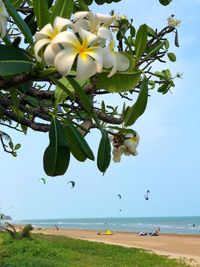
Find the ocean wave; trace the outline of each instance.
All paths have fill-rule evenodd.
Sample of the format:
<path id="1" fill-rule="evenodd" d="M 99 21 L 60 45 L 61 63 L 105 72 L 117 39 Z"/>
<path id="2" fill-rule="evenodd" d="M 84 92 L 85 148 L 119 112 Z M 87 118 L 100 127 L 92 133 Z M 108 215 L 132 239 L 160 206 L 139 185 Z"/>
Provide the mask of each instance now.
<path id="1" fill-rule="evenodd" d="M 54 219 L 28 220 L 12 221 L 12 223 L 17 223 L 23 224 L 30 223 L 37 226 L 46 227 L 54 227 L 56 223 L 60 227 L 71 229 L 73 228 L 78 229 L 94 229 L 99 230 L 103 229 L 108 228 L 112 230 L 121 230 L 134 232 L 143 231 L 150 232 L 155 229 L 159 226 L 161 230 L 161 233 L 173 233 L 200 234 L 200 217 L 196 217 L 186 218 L 187 217 L 179 218 L 176 217 L 172 218 L 100 218 L 94 219 L 96 218 L 90 219 L 68 219 L 60 218 Z M 193 226 L 195 223 L 195 227 Z"/>

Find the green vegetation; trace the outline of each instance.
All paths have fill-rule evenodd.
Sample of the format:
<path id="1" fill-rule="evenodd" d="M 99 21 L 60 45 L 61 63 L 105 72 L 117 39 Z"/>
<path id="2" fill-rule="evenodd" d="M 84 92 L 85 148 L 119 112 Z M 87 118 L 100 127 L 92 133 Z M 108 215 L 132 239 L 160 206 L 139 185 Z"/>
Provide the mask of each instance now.
<path id="1" fill-rule="evenodd" d="M 3 267 L 76 267 L 115 267 L 119 266 L 128 267 L 180 267 L 187 267 L 187 265 L 181 262 L 176 261 L 163 256 L 152 254 L 140 249 L 130 248 L 126 248 L 118 246 L 108 245 L 101 243 L 97 243 L 86 241 L 72 239 L 60 236 L 45 235 L 37 234 L 32 234 L 32 240 L 25 239 L 17 240 L 12 240 L 7 233 L 2 232 L 0 235 L 0 266 Z"/>
<path id="2" fill-rule="evenodd" d="M 11 239 L 31 239 L 31 237 L 30 233 L 33 229 L 32 225 L 30 224 L 25 225 L 22 230 L 22 231 L 17 232 L 14 225 L 10 224 L 11 223 L 6 222 L 7 226 L 3 228 L 5 229 L 4 230 L 10 235 Z"/>

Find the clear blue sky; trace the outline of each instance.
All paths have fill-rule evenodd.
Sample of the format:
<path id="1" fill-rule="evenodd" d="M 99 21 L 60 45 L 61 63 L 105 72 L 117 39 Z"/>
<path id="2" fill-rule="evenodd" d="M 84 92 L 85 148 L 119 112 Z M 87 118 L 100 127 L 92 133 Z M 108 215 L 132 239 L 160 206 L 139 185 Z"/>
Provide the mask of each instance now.
<path id="1" fill-rule="evenodd" d="M 160 28 L 166 25 L 166 18 L 175 13 L 176 18 L 183 20 L 179 29 L 180 48 L 178 49 L 172 46 L 171 51 L 176 53 L 178 62 L 165 65 L 174 71 L 183 73 L 183 79 L 177 81 L 173 93 L 163 96 L 154 91 L 150 99 L 145 115 L 139 119 L 134 128 L 140 135 L 141 139 L 138 149 L 139 155 L 135 157 L 123 157 L 120 164 L 112 163 L 104 176 L 97 170 L 96 163 L 89 161 L 83 164 L 73 160 L 67 173 L 61 177 L 47 177 L 47 184 L 43 185 L 39 179 L 45 176 L 42 165 L 43 152 L 48 143 L 48 134 L 38 133 L 29 130 L 27 137 L 16 133 L 12 134 L 14 142 L 23 144 L 16 159 L 0 150 L 1 163 L 0 184 L 0 201 L 1 211 L 11 215 L 14 219 L 35 218 L 113 217 L 128 216 L 179 216 L 183 215 L 200 216 L 200 114 L 199 101 L 200 97 L 199 82 L 200 69 L 199 56 L 200 17 L 199 13 L 200 7 L 200 0 L 183 0 L 179 1 L 173 0 L 169 6 L 165 7 L 161 6 L 157 0 L 123 0 L 118 4 L 102 6 L 94 6 L 93 10 L 102 13 L 107 13 L 113 8 L 122 14 L 126 14 L 129 18 L 133 18 L 137 27 L 142 23 L 146 23 L 150 26 Z M 88 137 L 92 144 L 92 148 L 96 151 L 99 140 L 99 134 L 95 132 Z M 144 200 L 144 193 L 148 188 L 151 192 L 149 201 Z M 72 180 L 76 181 L 76 187 L 72 190 L 67 180 Z M 119 192 L 123 196 L 120 201 L 117 196 Z"/>

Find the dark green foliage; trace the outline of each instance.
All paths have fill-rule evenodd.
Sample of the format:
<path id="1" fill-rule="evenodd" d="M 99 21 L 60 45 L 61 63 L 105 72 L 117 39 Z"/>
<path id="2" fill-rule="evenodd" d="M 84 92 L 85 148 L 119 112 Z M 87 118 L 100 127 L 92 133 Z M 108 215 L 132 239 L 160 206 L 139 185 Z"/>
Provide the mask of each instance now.
<path id="1" fill-rule="evenodd" d="M 123 0 L 94 0 L 96 4 L 100 5 L 107 4 L 116 3 L 121 1 Z M 172 0 L 159 0 L 159 1 L 162 5 L 166 5 L 165 6 L 169 4 Z M 85 4 L 87 5 L 91 5 L 93 2 L 93 0 L 84 0 Z"/>
<path id="2" fill-rule="evenodd" d="M 160 3 L 165 6 L 169 4 L 171 4 L 169 3 L 173 0 L 159 0 Z"/>
<path id="3" fill-rule="evenodd" d="M 108 4 L 119 2 L 122 0 L 95 0 L 95 3 L 99 5 L 102 5 L 107 3 Z"/>
<path id="4" fill-rule="evenodd" d="M 29 239 L 31 238 L 30 233 L 33 229 L 32 225 L 31 224 L 27 224 L 22 230 L 20 233 L 20 239 L 26 238 Z"/>
<path id="5" fill-rule="evenodd" d="M 51 176 L 62 175 L 65 173 L 68 167 L 70 159 L 70 152 L 66 139 L 63 126 L 62 125 L 56 118 L 53 118 L 51 124 L 49 132 L 49 140 L 50 142 L 44 153 L 43 161 L 44 169 L 47 175 Z"/>
<path id="6" fill-rule="evenodd" d="M 4 45 L 0 45 L 0 76 L 4 77 L 11 76 L 12 76 L 30 71 L 32 68 L 32 63 L 26 54 L 24 50 L 14 47 L 9 47 Z"/>
<path id="7" fill-rule="evenodd" d="M 73 125 L 70 121 L 71 120 L 66 119 L 67 125 L 67 127 L 65 127 L 65 134 L 67 139 L 66 139 L 70 148 L 71 151 L 75 158 L 80 161 L 84 161 L 86 158 L 86 157 L 92 160 L 94 160 L 94 156 L 93 153 L 88 144 L 84 138 L 80 133 Z"/>
<path id="8" fill-rule="evenodd" d="M 109 138 L 106 132 L 103 132 L 101 140 L 99 146 L 98 150 L 97 163 L 98 168 L 101 172 L 105 173 L 110 164 L 111 156 L 111 147 Z"/>
<path id="9" fill-rule="evenodd" d="M 135 123 L 135 122 L 144 112 L 146 108 L 148 99 L 148 88 L 147 81 L 146 77 L 144 77 L 141 83 L 140 90 L 140 94 L 139 92 L 138 97 L 136 101 L 132 107 L 130 108 L 128 108 L 128 110 L 126 114 L 125 121 L 125 125 L 128 126 L 129 126 Z"/>
<path id="10" fill-rule="evenodd" d="M 32 45 L 33 45 L 33 39 L 32 34 L 29 27 L 28 26 L 24 21 L 20 15 L 18 13 L 14 7 L 12 3 L 13 2 L 9 0 L 5 0 L 7 1 L 4 1 L 5 6 L 9 14 L 12 18 L 13 20 L 19 28 L 23 34 L 27 41 L 28 42 Z"/>

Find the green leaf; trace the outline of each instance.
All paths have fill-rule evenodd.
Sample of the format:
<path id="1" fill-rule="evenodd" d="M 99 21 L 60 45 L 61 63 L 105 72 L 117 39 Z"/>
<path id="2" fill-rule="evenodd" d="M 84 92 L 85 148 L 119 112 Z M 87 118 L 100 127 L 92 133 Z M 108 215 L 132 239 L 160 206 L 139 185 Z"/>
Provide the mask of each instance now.
<path id="1" fill-rule="evenodd" d="M 133 25 L 130 24 L 129 26 L 130 28 L 130 33 L 131 37 L 134 37 L 136 32 L 136 31 Z"/>
<path id="2" fill-rule="evenodd" d="M 29 81 L 22 84 L 18 87 L 18 90 L 23 93 L 25 93 L 29 91 L 30 89 L 30 87 L 31 89 L 33 85 L 33 81 L 31 80 L 29 80 Z"/>
<path id="3" fill-rule="evenodd" d="M 135 59 L 137 63 L 143 53 L 146 47 L 147 41 L 147 34 L 148 36 L 147 26 L 148 25 L 144 24 L 140 26 L 137 32 L 135 42 Z"/>
<path id="4" fill-rule="evenodd" d="M 52 5 L 54 1 L 54 0 L 47 0 L 48 6 L 50 9 Z"/>
<path id="5" fill-rule="evenodd" d="M 26 135 L 28 131 L 28 127 L 22 124 L 20 124 L 20 126 L 24 134 Z"/>
<path id="6" fill-rule="evenodd" d="M 88 6 L 92 4 L 93 0 L 84 0 L 85 4 Z"/>
<path id="7" fill-rule="evenodd" d="M 14 149 L 14 145 L 12 141 L 9 141 L 9 147 L 13 150 Z"/>
<path id="8" fill-rule="evenodd" d="M 159 87 L 157 91 L 163 94 L 165 94 L 169 91 L 170 87 L 170 83 L 166 81 L 166 82 Z"/>
<path id="9" fill-rule="evenodd" d="M 13 19 L 16 24 L 22 33 L 25 37 L 25 38 L 29 43 L 29 44 L 33 45 L 33 41 L 32 34 L 29 28 L 22 18 L 20 16 L 12 4 L 10 0 L 5 0 L 4 3 L 8 12 Z"/>
<path id="10" fill-rule="evenodd" d="M 31 96 L 25 96 L 24 99 L 26 101 L 30 104 L 35 107 L 38 107 L 40 104 L 40 100 L 39 102 L 38 98 Z"/>
<path id="11" fill-rule="evenodd" d="M 79 84 L 75 79 L 71 77 L 67 77 L 67 79 L 76 92 L 77 95 L 81 101 L 85 110 L 89 113 L 92 111 L 92 104 L 90 98 L 88 96 Z"/>
<path id="12" fill-rule="evenodd" d="M 21 3 L 23 3 L 23 0 L 11 0 L 13 6 L 17 9 L 20 7 Z"/>
<path id="13" fill-rule="evenodd" d="M 160 3 L 165 6 L 169 4 L 172 0 L 159 0 Z"/>
<path id="14" fill-rule="evenodd" d="M 54 93 L 55 99 L 56 99 L 55 104 L 55 106 L 65 100 L 68 96 L 72 98 L 70 99 L 74 99 L 75 97 L 75 91 L 71 84 L 70 83 L 67 79 L 67 78 L 63 76 L 63 77 L 58 80 L 54 78 L 51 77 L 51 79 L 54 83 L 56 85 L 56 89 Z M 78 84 L 82 87 L 86 84 L 86 81 L 81 80 L 77 80 Z"/>
<path id="15" fill-rule="evenodd" d="M 52 23 L 57 16 L 58 16 L 69 19 L 70 18 L 73 11 L 74 5 L 74 0 L 57 0 L 55 3 L 54 8 L 53 6 L 53 11 L 51 15 L 51 21 Z"/>
<path id="16" fill-rule="evenodd" d="M 78 142 L 77 141 L 76 136 L 74 136 L 74 130 L 73 132 L 74 128 L 73 130 L 67 126 L 67 127 L 63 128 L 65 129 L 65 133 L 67 142 L 70 149 L 70 151 L 77 160 L 81 162 L 85 161 L 87 158 L 87 156 L 83 153 L 81 148 Z"/>
<path id="17" fill-rule="evenodd" d="M 50 22 L 50 16 L 48 4 L 47 0 L 33 0 L 33 7 L 37 22 L 39 29 L 42 29 L 44 26 Z"/>
<path id="18" fill-rule="evenodd" d="M 156 33 L 151 27 L 147 26 L 147 29 L 148 35 L 152 36 L 156 38 L 157 38 L 157 34 Z"/>
<path id="19" fill-rule="evenodd" d="M 111 157 L 111 148 L 110 141 L 106 132 L 104 131 L 101 138 L 98 150 L 97 161 L 97 165 L 99 170 L 104 173 L 107 169 L 110 163 Z"/>
<path id="20" fill-rule="evenodd" d="M 176 60 L 176 55 L 173 53 L 167 53 L 167 55 L 170 61 L 175 62 Z"/>
<path id="21" fill-rule="evenodd" d="M 169 41 L 166 39 L 164 42 L 164 43 L 166 50 L 168 50 L 170 46 Z"/>
<path id="22" fill-rule="evenodd" d="M 176 47 L 180 47 L 178 39 L 178 32 L 176 28 L 175 37 L 175 45 Z"/>
<path id="23" fill-rule="evenodd" d="M 20 117 L 21 117 L 23 113 L 19 110 L 19 102 L 17 96 L 17 89 L 15 88 L 11 88 L 9 89 L 12 101 L 13 109 L 13 110 L 19 118 Z"/>
<path id="24" fill-rule="evenodd" d="M 105 113 L 106 111 L 105 103 L 102 99 L 101 106 L 101 113 Z"/>
<path id="25" fill-rule="evenodd" d="M 140 80 L 140 72 L 138 71 L 134 71 L 136 72 L 118 72 L 112 76 L 108 78 L 108 76 L 107 78 L 108 72 L 104 72 L 97 74 L 97 87 L 105 90 L 111 92 L 118 92 L 128 91 L 135 88 Z"/>
<path id="26" fill-rule="evenodd" d="M 24 50 L 17 48 L 8 46 L 0 45 L 0 76 L 4 77 L 9 76 L 11 76 L 24 73 L 30 71 L 32 68 L 32 63 L 26 55 Z"/>
<path id="27" fill-rule="evenodd" d="M 66 118 L 67 126 L 68 126 L 65 131 L 65 133 L 66 135 L 69 131 L 70 133 L 70 137 L 74 136 L 73 137 L 75 143 L 76 142 L 83 154 L 88 158 L 92 160 L 94 160 L 94 156 L 93 153 L 88 144 L 84 138 L 81 134 L 73 125 L 70 120 Z"/>
<path id="28" fill-rule="evenodd" d="M 163 72 L 157 71 L 153 73 L 155 74 L 154 75 L 160 78 L 161 79 L 165 79 L 166 77 L 165 73 L 162 71 Z"/>
<path id="29" fill-rule="evenodd" d="M 54 108 L 56 109 L 59 103 L 61 103 L 69 96 L 58 86 L 56 86 L 56 88 L 54 92 L 55 102 Z"/>
<path id="30" fill-rule="evenodd" d="M 103 0 L 95 0 L 95 1 L 98 5 L 102 5 L 107 1 Z"/>
<path id="31" fill-rule="evenodd" d="M 16 144 L 14 149 L 17 150 L 21 148 L 21 144 L 17 143 L 19 144 Z"/>
<path id="32" fill-rule="evenodd" d="M 58 91 L 59 93 L 60 96 L 60 91 L 64 93 L 64 94 L 61 95 L 64 96 L 65 94 L 65 99 L 68 95 L 71 99 L 74 99 L 73 88 L 72 89 L 70 85 L 70 89 L 68 85 L 69 85 L 70 84 L 69 83 L 66 79 L 65 77 L 61 78 L 62 79 L 58 80 L 55 78 L 51 77 L 51 79 L 56 86 L 55 96 L 56 97 L 59 95 L 56 95 Z M 61 81 L 63 81 L 63 78 L 68 82 L 68 84 L 66 82 L 65 84 Z"/>
<path id="33" fill-rule="evenodd" d="M 70 151 L 68 146 L 67 143 L 64 131 L 62 124 L 55 118 L 53 118 L 51 124 L 49 132 L 49 138 L 50 142 L 48 147 L 46 148 L 43 159 L 43 164 L 45 172 L 47 175 L 52 176 L 63 175 L 66 171 L 68 167 L 70 159 Z"/>
<path id="34" fill-rule="evenodd" d="M 78 0 L 79 5 L 82 11 L 89 11 L 88 4 L 87 5 L 86 1 L 82 0 Z"/>
<path id="35" fill-rule="evenodd" d="M 37 22 L 35 20 L 35 15 L 34 13 L 30 13 L 29 16 L 28 14 L 24 20 L 30 29 L 30 30 L 33 36 L 34 35 L 35 35 L 36 32 L 38 27 Z"/>
<path id="36" fill-rule="evenodd" d="M 140 92 L 136 101 L 134 104 L 128 111 L 125 118 L 125 126 L 129 126 L 135 123 L 136 120 L 143 114 L 145 110 L 147 105 L 148 95 L 148 89 L 147 80 L 145 76 L 141 84 L 140 88 Z"/>
<path id="37" fill-rule="evenodd" d="M 164 42 L 159 42 L 157 43 L 150 48 L 147 52 L 147 54 L 145 58 L 145 59 L 150 57 L 151 56 L 152 56 L 159 52 L 160 49 L 164 46 Z"/>

